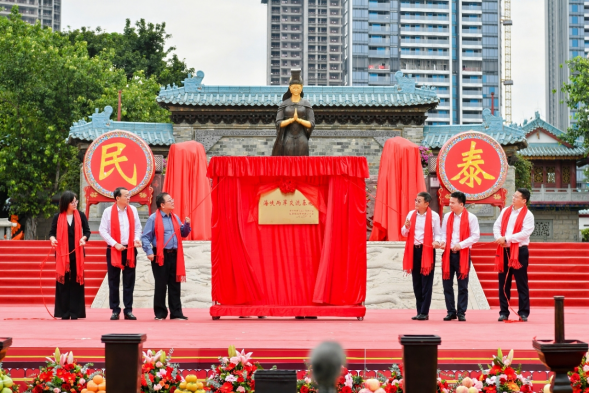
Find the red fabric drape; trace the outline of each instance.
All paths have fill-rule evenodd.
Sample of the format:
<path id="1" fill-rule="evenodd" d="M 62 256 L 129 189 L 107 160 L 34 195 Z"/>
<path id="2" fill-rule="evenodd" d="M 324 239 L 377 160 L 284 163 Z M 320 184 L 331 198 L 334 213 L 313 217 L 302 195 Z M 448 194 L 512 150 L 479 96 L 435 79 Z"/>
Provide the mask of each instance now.
<path id="1" fill-rule="evenodd" d="M 212 204 L 210 196 L 210 183 L 206 176 L 206 170 L 207 166 L 206 155 L 203 145 L 195 141 L 189 141 L 170 145 L 167 167 L 164 184 L 162 190 L 170 194 L 175 201 L 174 213 L 183 221 L 186 216 L 191 218 L 191 233 L 184 240 L 211 240 L 211 218 Z"/>
<path id="2" fill-rule="evenodd" d="M 366 204 L 364 178 L 369 176 L 367 163 L 365 157 L 212 157 L 208 174 L 214 181 L 212 228 L 212 299 L 223 305 L 274 305 L 281 306 L 332 305 L 349 305 L 364 302 L 366 291 Z M 326 201 L 326 211 L 320 211 L 320 223 L 316 225 L 258 225 L 257 220 L 249 221 L 250 212 L 259 199 L 258 191 L 287 178 L 317 191 L 319 200 Z M 278 168 L 284 171 L 284 176 L 277 176 Z"/>
<path id="3" fill-rule="evenodd" d="M 404 240 L 401 234 L 401 228 L 409 211 L 414 210 L 414 199 L 418 193 L 426 190 L 418 145 L 404 138 L 397 137 L 386 140 L 381 157 L 379 169 L 373 225 L 373 229 L 369 241 L 395 241 Z"/>

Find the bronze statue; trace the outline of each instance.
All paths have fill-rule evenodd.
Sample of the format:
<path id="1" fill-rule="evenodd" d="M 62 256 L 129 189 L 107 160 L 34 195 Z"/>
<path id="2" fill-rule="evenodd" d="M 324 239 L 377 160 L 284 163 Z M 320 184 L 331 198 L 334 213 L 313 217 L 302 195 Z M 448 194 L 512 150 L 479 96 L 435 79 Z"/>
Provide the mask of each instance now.
<path id="1" fill-rule="evenodd" d="M 303 86 L 303 82 L 300 69 L 293 69 L 291 72 L 291 77 L 288 90 L 283 96 L 283 100 L 279 107 L 276 119 L 276 123 L 277 137 L 272 152 L 272 156 L 309 156 L 309 145 L 308 141 L 314 128 L 315 124 L 314 113 L 312 107 L 308 101 L 304 99 Z"/>

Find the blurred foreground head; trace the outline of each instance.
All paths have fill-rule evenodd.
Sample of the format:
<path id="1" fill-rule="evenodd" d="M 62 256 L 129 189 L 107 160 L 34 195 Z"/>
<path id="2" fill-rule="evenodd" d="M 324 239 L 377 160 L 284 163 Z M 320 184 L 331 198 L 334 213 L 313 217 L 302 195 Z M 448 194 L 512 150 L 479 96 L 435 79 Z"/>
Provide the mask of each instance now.
<path id="1" fill-rule="evenodd" d="M 345 362 L 345 355 L 342 346 L 335 342 L 324 342 L 314 349 L 311 354 L 311 361 L 313 377 L 318 384 L 320 393 L 335 391 L 335 381 L 340 376 L 341 368 Z"/>

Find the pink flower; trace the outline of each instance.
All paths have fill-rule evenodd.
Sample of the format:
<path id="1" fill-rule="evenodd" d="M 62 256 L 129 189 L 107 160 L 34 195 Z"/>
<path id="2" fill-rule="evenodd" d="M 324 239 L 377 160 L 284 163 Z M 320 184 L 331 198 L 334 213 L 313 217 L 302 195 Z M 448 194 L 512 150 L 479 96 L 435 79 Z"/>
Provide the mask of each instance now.
<path id="1" fill-rule="evenodd" d="M 305 377 L 304 380 L 306 384 L 310 384 L 311 383 L 311 379 L 309 377 Z"/>
<path id="2" fill-rule="evenodd" d="M 154 390 L 157 391 L 161 390 L 162 388 L 162 386 L 158 384 L 154 384 L 153 387 Z"/>
<path id="3" fill-rule="evenodd" d="M 58 388 L 54 388 L 53 391 L 55 393 L 59 393 L 62 391 Z"/>
<path id="4" fill-rule="evenodd" d="M 159 360 L 156 364 L 156 367 L 159 368 L 163 367 L 163 365 Z"/>
<path id="5" fill-rule="evenodd" d="M 589 373 L 589 365 L 585 365 L 584 367 L 583 365 L 583 371 L 587 373 L 588 371 Z"/>
<path id="6" fill-rule="evenodd" d="M 233 376 L 235 375 L 230 374 L 226 376 L 225 379 L 226 382 L 233 382 L 237 381 L 237 377 Z"/>
<path id="7" fill-rule="evenodd" d="M 248 365 L 246 366 L 252 365 L 248 362 L 252 354 L 252 352 L 246 354 L 244 349 L 240 352 L 239 353 L 238 351 L 236 356 L 230 358 L 230 362 L 236 365 L 237 365 L 241 362 L 244 365 Z"/>
<path id="8" fill-rule="evenodd" d="M 82 378 L 77 382 L 81 385 L 82 385 L 86 383 L 85 379 L 83 378 Z"/>
<path id="9" fill-rule="evenodd" d="M 240 392 L 245 392 L 245 388 L 243 386 L 239 386 L 236 390 L 236 391 L 242 393 Z"/>
<path id="10" fill-rule="evenodd" d="M 477 380 L 474 386 L 474 387 L 480 391 L 483 387 L 483 383 L 482 382 Z"/>
<path id="11" fill-rule="evenodd" d="M 353 382 L 351 374 L 348 373 L 345 377 L 345 381 L 344 386 L 347 386 L 351 388 L 353 386 Z"/>

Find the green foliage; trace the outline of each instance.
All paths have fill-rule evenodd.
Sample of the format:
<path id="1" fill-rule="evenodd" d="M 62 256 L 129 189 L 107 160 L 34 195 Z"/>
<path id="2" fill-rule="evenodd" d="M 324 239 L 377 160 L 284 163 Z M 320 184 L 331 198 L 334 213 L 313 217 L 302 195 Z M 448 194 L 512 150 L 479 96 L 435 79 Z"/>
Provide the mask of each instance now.
<path id="1" fill-rule="evenodd" d="M 105 87 L 104 91 L 101 97 L 93 101 L 93 107 L 101 109 L 108 105 L 116 109 L 118 104 L 118 91 L 122 90 L 121 121 L 148 122 L 170 122 L 170 113 L 165 109 L 159 106 L 156 100 L 160 87 L 154 76 L 146 78 L 143 71 L 138 71 L 134 77 L 128 81 L 123 73 L 117 73 L 118 78 L 112 85 Z"/>
<path id="2" fill-rule="evenodd" d="M 584 242 L 589 242 L 589 228 L 585 229 L 583 229 L 581 230 L 582 240 Z"/>
<path id="3" fill-rule="evenodd" d="M 133 27 L 127 18 L 123 33 L 109 33 L 104 31 L 99 27 L 94 30 L 84 28 L 64 33 L 72 43 L 81 42 L 87 42 L 89 55 L 92 57 L 100 55 L 104 51 L 114 50 L 112 61 L 114 66 L 125 71 L 127 79 L 131 80 L 139 71 L 143 71 L 146 78 L 154 77 L 159 85 L 178 84 L 186 78 L 188 73 L 194 73 L 194 69 L 188 67 L 184 61 L 179 59 L 175 53 L 176 47 L 166 48 L 166 41 L 172 37 L 165 31 L 166 23 L 158 24 L 148 23 L 143 19 L 138 20 Z"/>
<path id="4" fill-rule="evenodd" d="M 124 77 L 124 73 L 113 68 L 109 53 L 104 52 L 91 58 L 84 42 L 71 43 L 66 37 L 49 29 L 43 29 L 39 24 L 31 25 L 23 21 L 15 5 L 8 18 L 0 18 L 0 185 L 13 202 L 11 206 L 12 212 L 27 217 L 48 216 L 55 210 L 50 198 L 72 182 L 63 176 L 71 170 L 79 174 L 79 167 L 74 160 L 77 150 L 66 143 L 71 123 L 92 112 L 94 102 L 103 96 L 104 91 L 117 86 L 117 82 Z"/>
<path id="5" fill-rule="evenodd" d="M 564 138 L 568 142 L 572 144 L 580 137 L 584 137 L 583 144 L 586 150 L 586 155 L 589 150 L 589 115 L 588 111 L 589 105 L 589 59 L 582 57 L 576 57 L 571 60 L 567 61 L 570 76 L 569 83 L 565 83 L 561 90 L 566 96 L 565 102 L 570 109 L 576 112 L 574 116 L 576 124 L 569 128 L 567 133 Z"/>
<path id="6" fill-rule="evenodd" d="M 531 191 L 532 187 L 531 179 L 532 175 L 532 168 L 533 166 L 531 161 L 523 156 L 517 155 L 516 158 L 517 158 L 513 165 L 515 168 L 515 184 L 516 188 L 525 188 Z"/>

